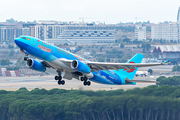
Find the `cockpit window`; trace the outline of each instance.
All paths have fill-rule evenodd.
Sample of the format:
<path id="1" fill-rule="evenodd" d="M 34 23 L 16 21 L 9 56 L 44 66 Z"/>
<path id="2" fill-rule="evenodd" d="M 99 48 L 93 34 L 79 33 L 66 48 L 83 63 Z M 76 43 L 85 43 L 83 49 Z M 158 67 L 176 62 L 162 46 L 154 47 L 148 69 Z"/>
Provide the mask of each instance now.
<path id="1" fill-rule="evenodd" d="M 26 40 L 26 38 L 24 37 L 21 38 Z"/>

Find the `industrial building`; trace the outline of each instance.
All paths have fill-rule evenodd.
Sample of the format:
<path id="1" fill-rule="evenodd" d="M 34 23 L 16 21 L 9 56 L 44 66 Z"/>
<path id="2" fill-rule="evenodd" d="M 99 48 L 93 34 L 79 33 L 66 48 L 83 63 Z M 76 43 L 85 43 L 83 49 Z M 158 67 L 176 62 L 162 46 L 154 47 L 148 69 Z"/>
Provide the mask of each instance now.
<path id="1" fill-rule="evenodd" d="M 163 61 L 170 59 L 171 59 L 171 63 L 174 64 L 180 64 L 180 45 L 163 45 L 161 46 L 157 46 L 153 49 L 152 53 L 154 58 L 158 58 L 160 60 L 165 60 Z"/>

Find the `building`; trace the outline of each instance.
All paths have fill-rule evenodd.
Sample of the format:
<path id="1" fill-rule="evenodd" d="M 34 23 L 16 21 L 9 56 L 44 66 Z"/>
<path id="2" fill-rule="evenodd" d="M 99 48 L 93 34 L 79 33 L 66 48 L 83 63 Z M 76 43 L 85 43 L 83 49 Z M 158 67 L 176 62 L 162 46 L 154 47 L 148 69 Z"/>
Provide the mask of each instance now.
<path id="1" fill-rule="evenodd" d="M 180 8 L 179 6 L 177 17 L 177 23 L 180 24 Z"/>
<path id="2" fill-rule="evenodd" d="M 115 41 L 115 34 L 114 27 L 109 26 L 105 25 L 98 25 L 89 24 L 85 25 L 36 25 L 35 28 L 35 37 L 46 41 L 50 43 L 56 43 L 54 44 L 65 43 L 71 43 L 76 44 L 74 43 L 81 44 L 85 44 L 104 43 L 114 43 Z"/>
<path id="3" fill-rule="evenodd" d="M 9 41 L 7 42 L 12 41 L 14 40 L 14 26 L 7 26 L 3 25 L 1 26 L 0 27 L 0 42 L 4 42 Z"/>
<path id="4" fill-rule="evenodd" d="M 139 41 L 146 40 L 146 26 L 145 26 L 142 24 L 138 25 L 136 25 L 135 28 L 135 39 L 137 39 Z"/>
<path id="5" fill-rule="evenodd" d="M 152 26 L 151 27 L 151 36 L 152 40 L 161 40 L 170 41 L 168 42 L 173 41 L 177 41 L 178 39 L 178 28 L 177 24 L 171 23 L 173 24 L 159 24 Z"/>
<path id="6" fill-rule="evenodd" d="M 180 7 L 179 7 L 177 16 L 177 20 L 178 30 L 178 38 L 180 41 Z"/>
<path id="7" fill-rule="evenodd" d="M 163 61 L 170 59 L 171 59 L 171 63 L 174 64 L 179 64 L 180 62 L 180 45 L 164 45 L 160 46 L 155 46 L 155 47 L 152 52 L 152 53 L 154 57 L 154 58 L 158 58 L 160 60 L 165 60 Z"/>
<path id="8" fill-rule="evenodd" d="M 22 35 L 29 36 L 31 36 L 31 32 L 30 28 L 26 28 L 28 27 L 24 28 L 15 28 L 15 38 L 16 38 Z"/>
<path id="9" fill-rule="evenodd" d="M 67 42 L 67 41 L 72 42 L 79 44 L 88 44 L 105 43 L 114 43 L 115 41 L 115 32 L 113 27 L 105 25 L 77 25 L 75 25 L 70 26 L 66 26 L 68 27 L 64 30 L 62 32 L 59 36 L 59 40 L 60 39 Z"/>
<path id="10" fill-rule="evenodd" d="M 42 40 L 57 39 L 58 39 L 59 35 L 61 34 L 64 29 L 66 29 L 66 27 L 62 25 L 49 25 L 45 24 L 47 25 L 36 25 L 35 28 L 35 37 L 41 39 Z"/>

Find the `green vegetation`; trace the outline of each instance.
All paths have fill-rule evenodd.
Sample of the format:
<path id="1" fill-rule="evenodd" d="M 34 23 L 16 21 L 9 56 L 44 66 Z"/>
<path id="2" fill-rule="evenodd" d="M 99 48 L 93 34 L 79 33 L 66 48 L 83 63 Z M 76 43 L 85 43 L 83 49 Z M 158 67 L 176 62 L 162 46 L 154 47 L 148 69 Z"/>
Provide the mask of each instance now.
<path id="1" fill-rule="evenodd" d="M 149 51 L 150 47 L 151 49 L 151 45 L 152 44 L 143 42 L 141 47 L 143 48 L 143 53 L 145 53 L 145 51 Z"/>
<path id="2" fill-rule="evenodd" d="M 10 60 L 8 59 L 3 59 L 1 60 L 0 61 L 0 65 L 9 65 L 10 64 Z"/>
<path id="3" fill-rule="evenodd" d="M 9 53 L 9 57 L 13 57 L 14 55 L 14 51 L 12 49 Z"/>
<path id="4" fill-rule="evenodd" d="M 179 71 L 180 71 L 180 66 L 178 65 L 177 65 L 172 68 L 172 72 Z"/>
<path id="5" fill-rule="evenodd" d="M 29 92 L 26 88 L 21 88 L 16 91 L 10 91 L 0 90 L 0 119 L 5 120 L 85 120 L 83 119 L 90 120 L 127 120 L 131 118 L 135 120 L 159 120 L 168 119 L 175 120 L 180 119 L 179 113 L 180 109 L 179 105 L 180 103 L 180 86 L 159 86 L 153 85 L 141 89 L 137 88 L 131 90 L 123 91 L 125 90 L 102 91 L 96 91 L 98 92 L 90 91 L 75 90 L 53 89 L 49 90 L 37 88 Z"/>
<path id="6" fill-rule="evenodd" d="M 124 55 L 123 51 L 118 51 L 118 50 L 113 48 L 111 51 L 107 50 L 106 53 L 107 56 L 111 58 L 117 58 L 115 57 L 119 58 L 122 58 L 123 54 Z"/>
<path id="7" fill-rule="evenodd" d="M 166 85 L 179 86 L 180 84 L 180 76 L 176 76 L 165 78 L 167 77 L 162 76 L 158 78 L 157 79 L 156 81 L 160 82 L 158 83 L 156 84 L 158 85 Z"/>
<path id="8" fill-rule="evenodd" d="M 152 69 L 148 69 L 148 74 L 149 72 L 151 76 L 152 75 L 153 71 Z"/>
<path id="9" fill-rule="evenodd" d="M 120 48 L 124 48 L 124 44 L 122 43 L 121 42 Z"/>

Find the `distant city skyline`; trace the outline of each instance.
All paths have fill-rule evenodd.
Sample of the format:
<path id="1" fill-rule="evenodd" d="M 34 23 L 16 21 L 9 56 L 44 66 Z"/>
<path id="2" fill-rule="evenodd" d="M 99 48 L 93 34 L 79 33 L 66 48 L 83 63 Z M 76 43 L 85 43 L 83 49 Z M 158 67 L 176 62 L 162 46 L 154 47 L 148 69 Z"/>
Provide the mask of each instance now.
<path id="1" fill-rule="evenodd" d="M 5 1 L 1 1 L 0 8 L 0 22 L 4 22 L 8 19 L 12 18 L 19 21 L 24 21 L 45 20 L 68 21 L 72 21 L 81 22 L 83 17 L 85 22 L 92 22 L 92 21 L 96 22 L 98 21 L 103 23 L 104 22 L 108 24 L 113 24 L 121 22 L 138 22 L 149 21 L 153 23 L 168 21 L 177 22 L 177 13 L 180 6 L 179 0 L 170 0 L 172 1 L 166 0 L 135 0 L 137 1 L 131 0 L 94 0 L 65 0 L 67 1 L 61 0 L 60 1 L 54 0 L 37 0 L 39 1 L 33 0 L 29 1 L 25 0 L 7 0 Z"/>

